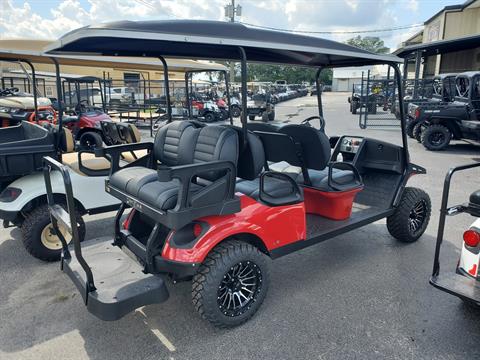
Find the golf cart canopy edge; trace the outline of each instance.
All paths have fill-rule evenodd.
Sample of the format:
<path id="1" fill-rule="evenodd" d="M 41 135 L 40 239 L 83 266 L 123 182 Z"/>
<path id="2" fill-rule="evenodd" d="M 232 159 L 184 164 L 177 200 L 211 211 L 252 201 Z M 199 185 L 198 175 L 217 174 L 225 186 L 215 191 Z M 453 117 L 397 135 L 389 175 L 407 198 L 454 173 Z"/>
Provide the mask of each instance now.
<path id="1" fill-rule="evenodd" d="M 288 64 L 304 66 L 331 67 L 399 63 L 404 61 L 396 56 L 376 54 L 338 42 L 319 38 L 276 31 L 257 29 L 240 24 L 216 21 L 180 20 L 160 21 L 122 21 L 88 26 L 71 31 L 52 44 L 46 47 L 45 51 L 50 54 L 89 54 L 117 56 L 175 57 L 182 58 L 240 60 L 241 56 L 237 48 L 242 47 L 249 62 L 264 62 L 274 64 Z"/>

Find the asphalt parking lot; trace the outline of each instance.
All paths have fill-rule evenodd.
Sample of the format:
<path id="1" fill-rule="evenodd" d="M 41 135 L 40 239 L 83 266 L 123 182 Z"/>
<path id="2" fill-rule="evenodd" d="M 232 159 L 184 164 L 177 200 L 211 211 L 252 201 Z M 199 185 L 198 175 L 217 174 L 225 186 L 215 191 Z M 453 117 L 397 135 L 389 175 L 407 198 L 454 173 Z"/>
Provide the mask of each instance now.
<path id="1" fill-rule="evenodd" d="M 430 193 L 433 208 L 431 222 L 425 234 L 418 242 L 408 245 L 398 243 L 388 234 L 384 220 L 274 261 L 271 265 L 271 283 L 268 295 L 258 314 L 243 326 L 230 330 L 217 330 L 199 318 L 190 302 L 190 283 L 183 283 L 170 286 L 170 299 L 163 304 L 144 307 L 116 322 L 103 322 L 88 313 L 72 282 L 60 272 L 58 264 L 46 264 L 29 256 L 23 248 L 16 229 L 0 229 L 0 359 L 225 359 L 479 359 L 480 310 L 465 305 L 458 299 L 435 289 L 427 283 L 431 273 L 440 199 L 444 175 L 451 166 L 480 161 L 480 149 L 460 142 L 441 152 L 428 152 L 414 140 L 409 139 L 412 162 L 427 168 L 427 175 L 413 177 L 409 183 Z M 345 93 L 325 93 L 324 102 L 327 135 L 356 134 L 400 143 L 399 129 L 358 129 L 358 118 L 349 113 Z M 453 271 L 458 255 L 461 235 L 473 219 L 466 214 L 448 220 L 446 232 L 446 242 L 442 249 L 442 271 Z M 277 119 L 296 122 L 316 113 L 315 97 L 305 97 L 277 105 Z M 450 203 L 465 202 L 471 192 L 478 189 L 478 169 L 455 176 Z M 87 239 L 112 233 L 113 213 L 87 218 Z"/>

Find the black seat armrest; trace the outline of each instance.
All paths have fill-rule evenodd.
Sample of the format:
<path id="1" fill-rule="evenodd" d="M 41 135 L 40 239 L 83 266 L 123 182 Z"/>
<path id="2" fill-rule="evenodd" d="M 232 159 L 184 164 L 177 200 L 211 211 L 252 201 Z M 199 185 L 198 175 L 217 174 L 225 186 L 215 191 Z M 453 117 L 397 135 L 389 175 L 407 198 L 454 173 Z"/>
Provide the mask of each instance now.
<path id="1" fill-rule="evenodd" d="M 128 165 L 141 165 L 149 167 L 153 167 L 153 162 L 151 158 L 153 147 L 153 143 L 149 142 L 141 142 L 139 143 L 124 144 L 114 145 L 102 148 L 96 148 L 94 151 L 96 157 L 104 157 L 109 159 L 111 164 L 110 175 L 111 175 L 123 167 L 120 166 L 121 154 L 127 152 L 132 152 L 138 150 L 147 150 L 148 154 L 145 156 L 136 160 Z"/>
<path id="2" fill-rule="evenodd" d="M 328 186 L 336 191 L 344 191 L 363 186 L 363 181 L 361 176 L 357 169 L 353 164 L 346 162 L 330 162 L 328 165 Z M 335 181 L 333 177 L 333 168 L 341 170 L 348 170 L 353 172 L 355 180 L 355 185 L 349 184 L 342 184 Z"/>
<path id="3" fill-rule="evenodd" d="M 260 177 L 259 188 L 259 199 L 266 204 L 270 206 L 278 206 L 291 205 L 299 203 L 304 201 L 303 194 L 295 180 L 288 175 L 284 173 L 277 172 L 271 171 L 267 171 L 262 173 Z M 278 196 L 268 193 L 265 189 L 265 178 L 267 178 L 270 177 L 290 184 L 292 189 L 288 194 L 282 194 Z"/>
<path id="4" fill-rule="evenodd" d="M 163 182 L 167 182 L 177 178 L 180 183 L 177 204 L 174 211 L 184 210 L 186 208 L 190 207 L 190 197 L 189 188 L 192 180 L 202 174 L 214 171 L 226 171 L 225 175 L 216 180 L 211 184 L 206 186 L 202 191 L 206 192 L 210 189 L 215 189 L 218 182 L 223 181 L 227 182 L 226 192 L 223 196 L 224 200 L 233 199 L 235 194 L 236 168 L 232 162 L 219 160 L 220 161 L 215 161 L 169 167 L 160 165 L 157 171 L 158 177 L 158 181 Z"/>

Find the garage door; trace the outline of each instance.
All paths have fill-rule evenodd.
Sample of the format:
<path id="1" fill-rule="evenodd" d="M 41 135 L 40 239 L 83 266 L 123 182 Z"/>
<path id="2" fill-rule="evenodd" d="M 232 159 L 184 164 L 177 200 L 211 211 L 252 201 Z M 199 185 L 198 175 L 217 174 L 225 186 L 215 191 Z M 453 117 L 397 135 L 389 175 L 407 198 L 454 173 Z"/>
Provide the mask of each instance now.
<path id="1" fill-rule="evenodd" d="M 338 79 L 337 84 L 337 91 L 344 92 L 349 90 L 348 87 L 348 79 Z"/>

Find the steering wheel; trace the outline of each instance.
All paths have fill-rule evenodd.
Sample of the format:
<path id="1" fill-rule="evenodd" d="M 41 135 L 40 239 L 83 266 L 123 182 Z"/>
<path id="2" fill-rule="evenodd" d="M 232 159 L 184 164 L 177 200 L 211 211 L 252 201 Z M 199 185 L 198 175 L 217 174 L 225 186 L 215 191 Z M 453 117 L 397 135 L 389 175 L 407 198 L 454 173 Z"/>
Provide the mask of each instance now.
<path id="1" fill-rule="evenodd" d="M 311 116 L 301 122 L 301 124 L 311 127 L 313 127 L 311 123 L 312 120 L 318 119 L 319 123 L 319 127 L 318 130 L 324 132 L 326 122 L 325 124 L 325 122 L 324 118 L 320 116 Z"/>
<path id="2" fill-rule="evenodd" d="M 5 88 L 4 90 L 0 90 L 0 96 L 4 96 L 13 95 L 18 92 L 19 92 L 19 89 L 16 87 L 12 87 L 10 88 Z"/>

